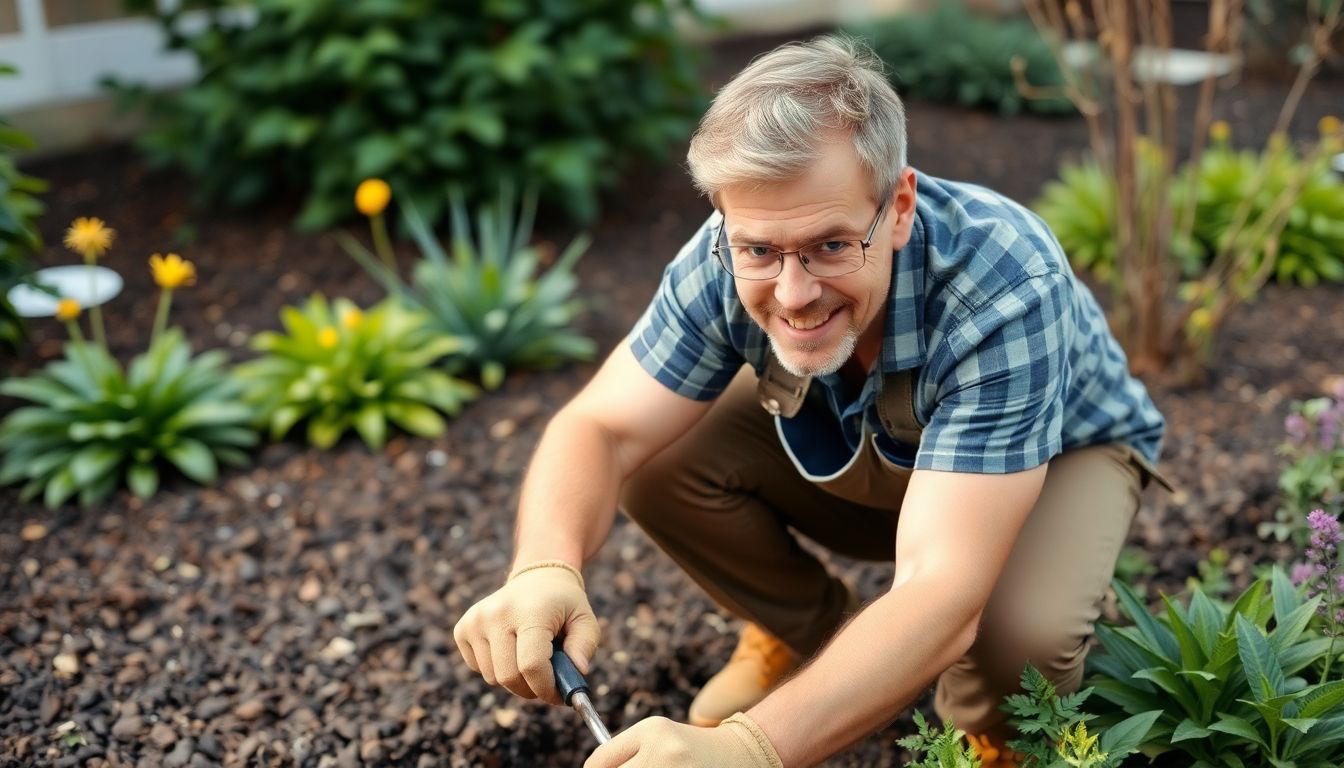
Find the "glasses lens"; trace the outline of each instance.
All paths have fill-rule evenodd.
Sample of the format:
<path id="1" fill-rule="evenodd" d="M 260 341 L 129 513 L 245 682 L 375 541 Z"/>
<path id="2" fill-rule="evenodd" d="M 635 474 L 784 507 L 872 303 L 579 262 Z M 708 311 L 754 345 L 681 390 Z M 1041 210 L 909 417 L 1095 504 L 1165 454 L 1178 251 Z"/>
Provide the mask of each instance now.
<path id="1" fill-rule="evenodd" d="M 822 277 L 845 275 L 858 270 L 864 265 L 865 259 L 864 249 L 861 241 L 846 240 L 842 241 L 828 241 L 811 245 L 804 248 L 800 251 L 806 269 L 813 274 Z"/>
<path id="2" fill-rule="evenodd" d="M 720 259 L 729 272 L 738 277 L 749 279 L 767 279 L 777 276 L 781 270 L 781 255 L 778 250 L 762 246 L 728 246 L 720 249 Z"/>

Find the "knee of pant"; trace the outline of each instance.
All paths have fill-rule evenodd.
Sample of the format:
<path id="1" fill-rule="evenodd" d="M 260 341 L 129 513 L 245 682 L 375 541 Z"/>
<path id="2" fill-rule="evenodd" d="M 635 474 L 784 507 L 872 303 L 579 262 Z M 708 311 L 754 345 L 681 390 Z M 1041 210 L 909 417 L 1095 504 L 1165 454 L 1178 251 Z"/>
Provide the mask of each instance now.
<path id="1" fill-rule="evenodd" d="M 674 511 L 679 493 L 674 492 L 675 474 L 660 457 L 655 457 L 633 473 L 622 486 L 619 504 L 624 513 L 643 527 L 656 524 Z"/>
<path id="2" fill-rule="evenodd" d="M 1083 665 L 1088 649 L 1088 636 L 1078 634 L 1076 630 L 1060 628 L 1053 632 L 1050 628 L 1026 622 L 1010 629 L 1002 626 L 988 630 L 984 626 L 970 654 L 978 666 L 993 669 L 985 670 L 1005 684 L 1015 688 L 1027 664 L 1031 664 L 1053 683 L 1061 694 L 1077 690 L 1082 679 Z"/>

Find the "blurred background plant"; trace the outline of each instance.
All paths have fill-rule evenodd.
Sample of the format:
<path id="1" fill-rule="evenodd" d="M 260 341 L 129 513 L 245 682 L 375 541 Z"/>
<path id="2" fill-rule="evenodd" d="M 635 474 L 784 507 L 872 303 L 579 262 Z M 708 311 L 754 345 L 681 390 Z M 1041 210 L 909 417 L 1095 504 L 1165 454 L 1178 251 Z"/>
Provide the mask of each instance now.
<path id="1" fill-rule="evenodd" d="M 886 64 L 891 82 L 904 96 L 992 109 L 1009 115 L 1024 111 L 1048 114 L 1073 114 L 1076 110 L 1072 102 L 1059 95 L 1029 99 L 1019 90 L 1011 62 L 1018 56 L 1031 83 L 1058 88 L 1064 81 L 1058 65 L 1030 22 L 1018 18 L 992 19 L 970 12 L 960 0 L 939 1 L 930 12 L 888 18 L 849 27 L 846 31 L 866 41 Z"/>
<path id="2" fill-rule="evenodd" d="M 151 260 L 153 276 L 160 289 L 159 313 L 146 352 L 134 358 L 125 371 L 101 340 L 85 340 L 78 323 L 81 307 L 69 297 L 58 304 L 57 317 L 66 323 L 70 336 L 64 346 L 64 359 L 54 361 L 34 375 L 0 382 L 0 393 L 35 403 L 12 411 L 0 424 L 0 484 L 25 483 L 19 497 L 26 501 L 41 493 L 47 506 L 55 508 L 74 496 L 86 507 L 113 493 L 124 482 L 136 495 L 147 499 L 159 489 L 161 472 L 172 467 L 199 484 L 215 482 L 220 462 L 242 466 L 250 462 L 244 449 L 256 444 L 257 434 L 248 425 L 253 412 L 239 400 L 240 386 L 227 369 L 228 354 L 216 349 L 194 357 L 181 329 L 165 327 L 173 290 L 195 281 L 194 267 L 173 253 L 164 258 L 156 254 Z"/>
<path id="3" fill-rule="evenodd" d="M 435 330 L 428 315 L 389 298 L 365 312 L 345 298 L 330 302 L 316 293 L 301 308 L 285 307 L 280 315 L 287 333 L 263 332 L 255 337 L 251 346 L 265 354 L 238 367 L 238 375 L 245 385 L 245 399 L 257 409 L 258 423 L 266 426 L 272 440 L 280 440 L 297 424 L 306 420 L 308 442 L 321 449 L 331 448 L 352 427 L 368 446 L 376 450 L 385 444 L 390 423 L 422 437 L 440 437 L 447 427 L 441 414 L 456 415 L 464 403 L 476 397 L 476 387 L 433 368 L 435 363 L 459 350 L 462 341 Z"/>
<path id="4" fill-rule="evenodd" d="M 1199 206 L 1181 200 L 1199 200 L 1202 172 L 1178 173 L 1176 162 L 1178 96 L 1174 83 L 1140 74 L 1149 68 L 1135 66 L 1141 55 L 1161 60 L 1173 50 L 1171 0 L 1097 0 L 1086 13 L 1080 3 L 1025 0 L 1024 6 L 1061 67 L 1066 83 L 1062 89 L 1033 86 L 1024 75 L 1020 86 L 1027 94 L 1068 95 L 1088 122 L 1092 157 L 1111 183 L 1105 186 L 1081 183 L 1079 198 L 1095 205 L 1114 189 L 1109 221 L 1114 257 L 1112 325 L 1127 351 L 1135 373 L 1161 371 L 1175 364 L 1178 376 L 1189 382 L 1203 381 L 1219 329 L 1235 308 L 1250 299 L 1274 273 L 1288 224 L 1295 218 L 1307 232 L 1321 226 L 1316 203 L 1300 203 L 1319 167 L 1344 144 L 1338 121 L 1322 121 L 1321 140 L 1305 150 L 1300 161 L 1287 162 L 1285 133 L 1305 89 L 1331 51 L 1331 39 L 1344 26 L 1341 16 L 1344 0 L 1315 4 L 1304 20 L 1306 48 L 1269 140 L 1243 190 L 1265 191 L 1277 186 L 1277 195 L 1257 202 L 1255 195 L 1232 200 L 1213 193 L 1204 212 L 1211 255 L 1198 275 L 1183 283 L 1179 277 L 1188 266 Z M 1205 44 L 1208 55 L 1234 60 L 1240 49 L 1240 3 L 1210 0 Z M 1218 71 L 1211 67 L 1199 87 L 1188 167 L 1203 170 Z M 1095 239 L 1096 222 L 1080 219 L 1073 231 Z M 1057 189 L 1047 208 L 1062 209 L 1064 193 Z M 1107 251 L 1095 245 L 1081 249 L 1095 260 Z M 1281 185 L 1270 184 L 1277 168 L 1285 174 Z M 1095 51 L 1094 55 L 1076 56 L 1070 50 Z M 1215 168 L 1220 147 L 1213 147 Z M 1328 225 L 1324 237 L 1336 237 Z"/>
<path id="5" fill-rule="evenodd" d="M 1262 522 L 1258 528 L 1259 535 L 1283 541 L 1290 539 L 1299 545 L 1305 545 L 1311 535 L 1305 518 L 1312 509 L 1323 508 L 1328 514 L 1337 515 L 1344 511 L 1344 380 L 1335 385 L 1333 396 L 1316 398 L 1302 402 L 1294 402 L 1284 424 L 1287 439 L 1280 445 L 1279 452 L 1287 462 L 1278 479 L 1278 486 L 1282 494 L 1282 504 L 1276 512 L 1274 521 Z"/>
<path id="6" fill-rule="evenodd" d="M 366 177 L 383 176 L 432 223 L 445 211 L 444 180 L 457 184 L 474 200 L 496 194 L 498 178 L 536 178 L 543 195 L 581 222 L 593 221 L 599 209 L 599 192 L 614 185 L 636 154 L 664 158 L 685 139 L 706 102 L 697 79 L 693 49 L 673 27 L 676 13 L 697 13 L 692 0 L 596 0 L 579 4 L 538 0 L 492 0 L 460 9 L 430 0 L 255 0 L 244 13 L 233 0 L 161 6 L 151 0 L 127 0 L 129 6 L 158 16 L 168 35 L 169 47 L 195 57 L 203 76 L 180 92 L 152 95 L 135 84 L 116 85 L 129 102 L 147 101 L 158 123 L 140 142 L 153 163 L 178 163 L 197 178 L 201 198 L 242 205 L 256 203 L 285 189 L 304 198 L 297 224 L 320 229 L 352 215 L 349 191 Z M 212 8 L 211 22 L 201 29 L 182 22 L 187 4 Z"/>
<path id="7" fill-rule="evenodd" d="M 35 222 L 44 209 L 38 196 L 46 191 L 47 183 L 21 173 L 16 164 L 16 156 L 19 151 L 32 149 L 36 145 L 28 135 L 12 127 L 0 117 L 0 347 L 16 350 L 25 335 L 25 323 L 7 299 L 8 291 L 31 276 L 32 272 L 29 256 L 39 250 L 43 245 Z M 13 67 L 0 63 L 0 79 L 16 73 Z"/>
<path id="8" fill-rule="evenodd" d="M 485 205 L 476 210 L 474 233 L 460 189 L 449 191 L 452 230 L 450 250 L 446 251 L 413 201 L 402 203 L 404 221 L 423 257 L 413 266 L 409 285 L 399 276 L 389 244 L 377 236 L 383 209 L 368 208 L 378 258 L 352 236 L 338 232 L 338 240 L 346 250 L 397 299 L 431 314 L 435 329 L 462 342 L 451 362 L 454 369 L 464 367 L 478 373 L 485 389 L 497 389 L 509 369 L 550 369 L 571 360 L 592 360 L 597 345 L 571 327 L 584 305 L 574 295 L 579 284 L 572 268 L 591 242 L 581 234 L 549 265 L 543 264 L 543 249 L 530 243 L 537 202 L 536 188 L 528 188 L 519 207 L 510 184 L 503 186 L 494 205 Z"/>

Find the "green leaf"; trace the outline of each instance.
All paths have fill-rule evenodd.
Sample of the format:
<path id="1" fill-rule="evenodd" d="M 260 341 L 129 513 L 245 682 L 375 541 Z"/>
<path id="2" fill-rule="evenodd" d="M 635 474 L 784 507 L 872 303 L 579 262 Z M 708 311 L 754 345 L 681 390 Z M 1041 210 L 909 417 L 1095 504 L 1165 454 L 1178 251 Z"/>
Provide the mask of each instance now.
<path id="1" fill-rule="evenodd" d="M 1254 743 L 1264 749 L 1268 749 L 1268 744 L 1260 732 L 1247 720 L 1225 713 L 1219 713 L 1220 719 L 1209 726 L 1209 730 L 1230 734 Z"/>
<path id="2" fill-rule="evenodd" d="M 1242 661 L 1244 671 L 1256 701 L 1262 703 L 1285 693 L 1285 681 L 1284 674 L 1266 637 L 1245 616 L 1237 615 L 1236 622 L 1238 653 Z"/>
<path id="3" fill-rule="evenodd" d="M 386 407 L 386 414 L 388 418 L 411 433 L 424 437 L 439 437 L 446 431 L 446 424 L 441 416 L 431 408 L 417 403 L 403 401 L 390 403 Z"/>
<path id="4" fill-rule="evenodd" d="M 1100 735 L 1100 751 L 1113 755 L 1126 755 L 1134 752 L 1145 739 L 1155 723 L 1164 713 L 1160 710 L 1150 710 L 1130 717 L 1109 727 Z"/>
<path id="5" fill-rule="evenodd" d="M 369 447 L 375 450 L 380 450 L 385 442 L 387 430 L 386 421 L 381 407 L 375 404 L 365 404 L 356 415 L 354 423 L 356 429 Z"/>
<path id="6" fill-rule="evenodd" d="M 1206 738 L 1210 736 L 1212 732 L 1207 728 L 1196 723 L 1188 718 L 1186 718 L 1179 723 L 1175 729 L 1171 738 L 1171 742 L 1173 743 L 1185 740 Z"/>
<path id="7" fill-rule="evenodd" d="M 92 445 L 78 452 L 70 461 L 69 470 L 76 485 L 82 487 L 89 485 L 106 474 L 114 470 L 123 457 L 122 451 L 114 447 L 103 445 Z"/>
<path id="8" fill-rule="evenodd" d="M 1297 717 L 1308 718 L 1322 718 L 1333 714 L 1344 702 L 1344 680 L 1334 680 L 1319 685 L 1304 694 L 1298 701 L 1299 708 L 1296 713 Z"/>
<path id="9" fill-rule="evenodd" d="M 49 508 L 55 508 L 70 498 L 78 489 L 78 485 L 74 479 L 72 471 L 67 467 L 54 475 L 46 484 L 44 494 L 44 504 Z"/>
<path id="10" fill-rule="evenodd" d="M 135 463 L 128 469 L 126 477 L 128 486 L 135 495 L 143 499 L 150 499 L 156 492 L 159 485 L 159 474 L 156 468 L 151 464 Z"/>
<path id="11" fill-rule="evenodd" d="M 217 464 L 209 448 L 199 441 L 189 438 L 182 438 L 164 451 L 165 457 L 185 475 L 201 484 L 212 484 L 217 478 Z"/>

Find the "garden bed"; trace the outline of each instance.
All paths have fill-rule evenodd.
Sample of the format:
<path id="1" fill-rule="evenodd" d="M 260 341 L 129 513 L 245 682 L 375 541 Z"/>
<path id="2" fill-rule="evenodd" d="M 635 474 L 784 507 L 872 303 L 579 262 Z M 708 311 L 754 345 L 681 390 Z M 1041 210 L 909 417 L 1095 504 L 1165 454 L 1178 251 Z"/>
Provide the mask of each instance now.
<path id="1" fill-rule="evenodd" d="M 287 441 L 260 449 L 253 469 L 228 471 L 216 488 L 171 481 L 148 503 L 122 493 L 91 510 L 20 504 L 14 487 L 0 494 L 0 765 L 132 765 L 579 765 L 593 743 L 575 713 L 526 704 L 486 685 L 463 665 L 450 630 L 465 608 L 500 584 L 508 566 L 514 505 L 525 464 L 546 420 L 596 369 L 588 363 L 552 373 L 511 375 L 502 389 L 469 406 L 441 440 L 398 437 L 376 455 L 350 435 L 330 452 Z M 1254 527 L 1274 514 L 1283 418 L 1290 400 L 1318 395 L 1343 368 L 1344 287 L 1269 288 L 1254 305 L 1234 314 L 1219 345 L 1208 386 L 1191 390 L 1150 379 L 1154 399 L 1170 421 L 1162 468 L 1180 489 L 1174 495 L 1150 490 L 1129 541 L 1150 558 L 1157 572 L 1140 578 L 1154 590 L 1179 591 L 1212 547 L 1227 549 L 1231 581 L 1245 585 L 1254 564 L 1291 558 L 1292 551 L 1257 538 Z M 34 165 L 27 171 L 50 181 L 42 265 L 75 262 L 59 245 L 63 228 L 76 216 L 99 215 L 119 232 L 106 264 L 126 277 L 125 292 L 105 308 L 113 350 L 124 359 L 143 348 L 153 317 L 155 291 L 145 261 L 151 252 L 178 251 L 197 264 L 200 283 L 177 294 L 175 316 L 196 348 L 219 347 L 244 360 L 248 335 L 279 326 L 278 310 L 317 291 L 370 304 L 382 293 L 329 236 L 292 232 L 292 205 L 244 213 L 190 208 L 191 181 L 176 173 L 148 171 L 129 147 L 111 146 Z M 694 692 L 730 653 L 736 628 L 633 526 L 622 520 L 586 575 L 605 638 L 591 677 L 599 709 L 614 732 L 655 713 L 681 719 Z M 619 341 L 653 292 L 662 267 L 709 210 L 676 165 L 633 170 L 593 231 L 594 245 L 578 267 L 589 310 L 582 327 L 607 351 Z M 1000 116 L 922 103 L 910 104 L 911 159 L 924 173 L 979 182 L 1029 202 L 1064 158 L 1086 146 L 1086 129 L 1079 120 Z M 1273 124 L 1286 82 L 1242 82 L 1219 105 L 1237 144 L 1260 140 Z M 827 765 L 888 766 L 901 754 L 893 739 L 912 730 L 905 718 Z M 1309 88 L 1293 133 L 1312 137 L 1317 119 L 1344 104 L 1344 83 L 1336 78 Z M 65 332 L 51 321 L 33 323 L 33 344 L 5 368 L 18 375 L 58 355 Z M 716 86 L 774 39 L 715 46 L 707 75 Z M 881 592 L 892 569 L 837 560 L 869 598 Z M 53 734 L 72 719 L 88 745 L 63 747 Z M 79 659 L 72 677 L 57 676 L 52 660 L 63 652 Z M 571 230 L 550 225 L 545 234 L 563 246 Z M 403 242 L 398 253 L 407 267 L 415 255 Z M 339 638 L 353 642 L 349 654 L 337 654 Z"/>

